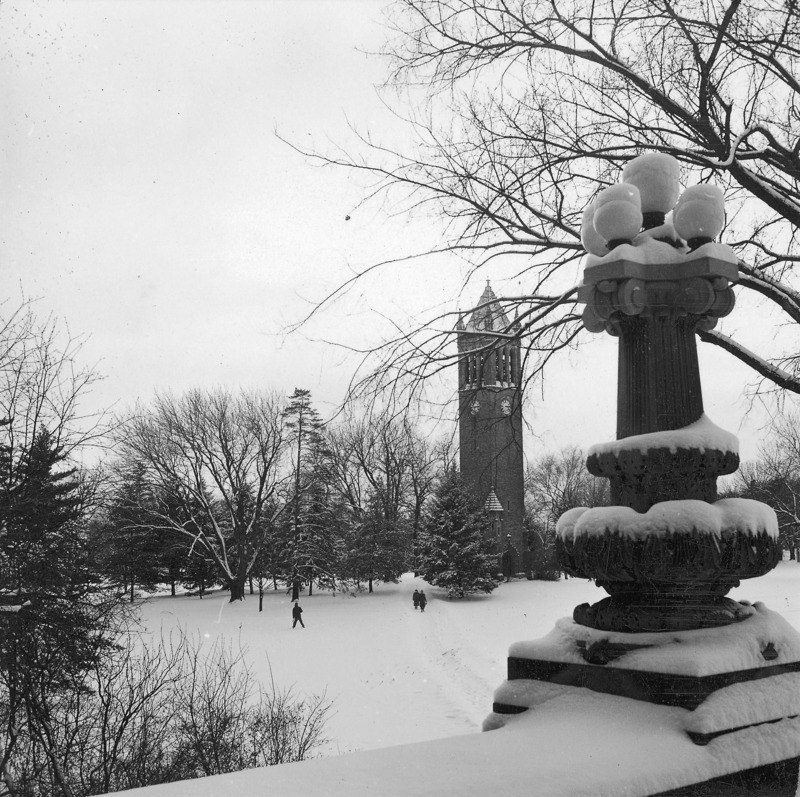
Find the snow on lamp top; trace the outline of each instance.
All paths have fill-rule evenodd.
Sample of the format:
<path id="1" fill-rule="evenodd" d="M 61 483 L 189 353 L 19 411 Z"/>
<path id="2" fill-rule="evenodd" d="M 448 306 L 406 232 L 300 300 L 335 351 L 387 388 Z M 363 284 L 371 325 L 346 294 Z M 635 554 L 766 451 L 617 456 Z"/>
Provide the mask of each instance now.
<path id="1" fill-rule="evenodd" d="M 621 259 L 648 263 L 654 256 L 656 262 L 680 262 L 688 255 L 699 257 L 698 249 L 702 246 L 704 255 L 732 262 L 739 262 L 729 248 L 713 242 L 723 228 L 725 218 L 723 193 L 717 186 L 707 184 L 691 186 L 680 195 L 680 163 L 673 156 L 662 153 L 646 153 L 628 162 L 622 170 L 623 182 L 605 188 L 585 210 L 582 218 L 581 241 L 588 254 L 586 267 Z M 659 244 L 657 252 L 636 251 L 646 249 L 655 242 Z M 706 243 L 716 247 L 713 252 L 705 249 Z M 671 221 L 667 221 L 667 214 L 672 211 Z"/>
<path id="2" fill-rule="evenodd" d="M 641 198 L 641 209 L 644 214 L 655 213 L 666 214 L 674 207 L 680 192 L 680 163 L 672 156 L 662 153 L 646 153 L 635 158 L 627 163 L 623 169 L 622 176 L 623 182 L 638 187 Z"/>
<path id="3" fill-rule="evenodd" d="M 596 231 L 608 244 L 609 249 L 613 249 L 617 245 L 630 242 L 638 233 L 642 224 L 642 217 L 640 193 L 636 186 L 622 183 L 607 187 L 599 193 L 594 203 L 593 225 Z"/>

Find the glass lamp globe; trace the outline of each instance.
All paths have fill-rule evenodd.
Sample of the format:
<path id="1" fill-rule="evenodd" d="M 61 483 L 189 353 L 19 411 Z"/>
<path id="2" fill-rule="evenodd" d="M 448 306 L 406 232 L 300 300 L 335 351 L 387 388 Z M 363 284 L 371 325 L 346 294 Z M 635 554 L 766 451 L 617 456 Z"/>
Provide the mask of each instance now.
<path id="1" fill-rule="evenodd" d="M 672 156 L 662 153 L 646 153 L 635 158 L 626 164 L 622 173 L 623 182 L 636 186 L 640 192 L 642 210 L 646 227 L 653 227 L 664 223 L 664 216 L 674 207 L 680 192 L 680 163 Z"/>
<path id="2" fill-rule="evenodd" d="M 628 243 L 637 235 L 641 228 L 642 222 L 641 200 L 639 190 L 636 186 L 624 183 L 609 186 L 599 193 L 594 203 L 593 225 L 596 231 L 607 243 L 610 249 L 622 243 Z"/>
<path id="3" fill-rule="evenodd" d="M 596 231 L 593 221 L 595 209 L 594 202 L 584 210 L 582 217 L 581 236 L 581 242 L 584 248 L 589 253 L 601 257 L 609 252 L 606 240 Z"/>
<path id="4" fill-rule="evenodd" d="M 682 194 L 673 212 L 673 224 L 677 233 L 688 242 L 692 249 L 711 241 L 718 236 L 724 225 L 725 218 L 723 193 L 717 186 L 708 184 L 690 186 Z"/>

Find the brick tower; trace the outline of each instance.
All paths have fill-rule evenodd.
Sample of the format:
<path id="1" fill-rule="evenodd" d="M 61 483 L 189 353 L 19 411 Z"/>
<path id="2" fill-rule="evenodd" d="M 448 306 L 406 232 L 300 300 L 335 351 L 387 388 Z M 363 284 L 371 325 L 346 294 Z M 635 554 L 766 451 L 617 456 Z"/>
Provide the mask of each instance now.
<path id="1" fill-rule="evenodd" d="M 519 325 L 510 321 L 488 282 L 466 325 L 460 317 L 457 325 L 459 358 L 459 422 L 460 468 L 464 482 L 473 485 L 491 519 L 491 532 L 506 575 L 522 571 L 526 566 L 523 562 L 523 522 L 524 508 L 521 369 Z"/>

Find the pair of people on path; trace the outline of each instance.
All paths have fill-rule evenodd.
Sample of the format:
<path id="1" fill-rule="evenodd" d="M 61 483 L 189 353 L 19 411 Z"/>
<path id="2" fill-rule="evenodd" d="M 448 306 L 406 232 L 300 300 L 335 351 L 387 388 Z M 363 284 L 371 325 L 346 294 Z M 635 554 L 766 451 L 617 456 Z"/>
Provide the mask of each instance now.
<path id="1" fill-rule="evenodd" d="M 299 604 L 296 600 L 292 609 L 293 623 L 292 628 L 295 628 L 298 622 L 299 622 L 302 627 L 305 628 L 304 623 L 302 619 L 302 615 L 303 609 L 299 605 Z"/>
<path id="2" fill-rule="evenodd" d="M 415 590 L 412 597 L 415 611 L 418 607 L 423 613 L 427 602 L 427 598 L 425 595 L 424 590 Z"/>

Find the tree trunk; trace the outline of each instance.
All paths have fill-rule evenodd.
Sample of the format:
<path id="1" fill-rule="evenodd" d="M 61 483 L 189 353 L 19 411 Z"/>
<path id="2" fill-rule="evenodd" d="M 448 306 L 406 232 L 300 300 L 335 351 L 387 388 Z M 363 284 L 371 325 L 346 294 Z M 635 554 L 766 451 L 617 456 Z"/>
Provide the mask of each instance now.
<path id="1" fill-rule="evenodd" d="M 368 592 L 371 593 L 373 592 L 373 581 L 372 577 L 370 577 L 368 583 L 369 585 Z"/>
<path id="2" fill-rule="evenodd" d="M 254 590 L 253 579 L 251 575 L 248 580 L 249 582 L 249 589 L 250 595 L 254 595 Z"/>
<path id="3" fill-rule="evenodd" d="M 259 612 L 262 612 L 263 608 L 263 595 L 264 593 L 263 586 L 260 581 L 259 584 Z"/>
<path id="4" fill-rule="evenodd" d="M 134 603 L 135 599 L 135 581 L 133 577 L 131 577 L 130 592 L 130 603 Z"/>
<path id="5" fill-rule="evenodd" d="M 238 601 L 245 601 L 245 578 L 241 577 L 229 581 L 230 595 L 230 602 Z"/>

